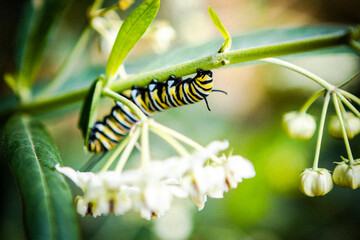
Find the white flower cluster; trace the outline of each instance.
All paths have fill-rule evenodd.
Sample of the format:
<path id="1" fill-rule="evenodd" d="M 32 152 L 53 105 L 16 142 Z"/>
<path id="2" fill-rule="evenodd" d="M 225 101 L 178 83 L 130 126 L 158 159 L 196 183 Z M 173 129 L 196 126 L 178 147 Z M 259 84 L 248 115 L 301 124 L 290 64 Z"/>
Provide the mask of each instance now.
<path id="1" fill-rule="evenodd" d="M 160 217 L 169 209 L 174 196 L 183 198 L 188 197 L 197 205 L 199 210 L 203 208 L 208 196 L 215 198 L 221 198 L 224 192 L 236 187 L 238 183 L 245 179 L 250 178 L 255 176 L 254 168 L 251 162 L 241 156 L 219 157 L 215 156 L 228 147 L 228 142 L 223 142 L 215 141 L 206 147 L 205 151 L 199 151 L 185 157 L 174 157 L 161 161 L 151 161 L 146 167 L 134 170 L 126 170 L 121 173 L 113 171 L 108 171 L 96 173 L 88 172 L 80 172 L 68 167 L 55 166 L 57 170 L 64 175 L 70 178 L 77 186 L 81 188 L 84 194 L 83 196 L 78 196 L 76 200 L 76 209 L 82 216 L 89 215 L 98 216 L 102 214 L 106 214 L 113 213 L 120 216 L 131 209 L 139 213 L 141 217 L 149 220 L 153 217 Z M 214 156 L 219 162 L 212 161 L 210 156 Z"/>

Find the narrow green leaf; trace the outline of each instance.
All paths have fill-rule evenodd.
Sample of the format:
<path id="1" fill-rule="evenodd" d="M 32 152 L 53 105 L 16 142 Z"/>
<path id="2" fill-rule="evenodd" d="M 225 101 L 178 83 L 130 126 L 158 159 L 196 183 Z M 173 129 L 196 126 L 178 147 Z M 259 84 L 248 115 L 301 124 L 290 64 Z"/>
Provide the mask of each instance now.
<path id="1" fill-rule="evenodd" d="M 219 51 L 218 51 L 219 53 L 228 51 L 231 47 L 231 39 L 230 35 L 215 12 L 212 8 L 213 7 L 209 6 L 209 13 L 212 20 L 214 24 L 220 32 L 224 38 L 225 40 Z"/>
<path id="2" fill-rule="evenodd" d="M 15 78 L 12 74 L 9 73 L 5 73 L 4 75 L 4 79 L 7 84 L 16 95 L 18 92 L 18 87 L 17 82 Z"/>
<path id="3" fill-rule="evenodd" d="M 96 112 L 99 101 L 101 97 L 102 89 L 103 91 L 104 82 L 103 78 L 97 78 L 91 86 L 82 108 L 80 117 L 78 125 L 83 135 L 85 145 L 87 144 L 89 136 L 90 128 L 95 122 L 96 118 Z"/>
<path id="4" fill-rule="evenodd" d="M 25 228 L 30 239 L 80 239 L 79 232 L 77 223 L 76 214 L 74 210 L 70 189 L 62 175 L 55 170 L 55 164 L 61 164 L 60 157 L 55 145 L 49 135 L 40 123 L 25 116 L 15 116 L 8 121 L 4 130 L 3 141 L 4 152 L 19 188 L 23 203 Z"/>
<path id="5" fill-rule="evenodd" d="M 21 44 L 23 41 L 20 52 L 19 80 L 22 88 L 26 89 L 30 88 L 36 76 L 40 66 L 44 51 L 54 26 L 59 20 L 66 7 L 69 0 L 46 0 L 42 1 L 29 1 L 28 7 L 30 10 L 29 19 L 24 19 L 25 28 L 21 34 Z"/>
<path id="6" fill-rule="evenodd" d="M 111 79 L 117 72 L 120 66 L 125 58 L 141 37 L 145 32 L 154 19 L 158 11 L 160 4 L 160 0 L 146 0 L 136 8 L 126 19 L 122 25 L 119 31 L 111 52 L 107 64 L 106 69 L 106 73 L 107 79 Z"/>

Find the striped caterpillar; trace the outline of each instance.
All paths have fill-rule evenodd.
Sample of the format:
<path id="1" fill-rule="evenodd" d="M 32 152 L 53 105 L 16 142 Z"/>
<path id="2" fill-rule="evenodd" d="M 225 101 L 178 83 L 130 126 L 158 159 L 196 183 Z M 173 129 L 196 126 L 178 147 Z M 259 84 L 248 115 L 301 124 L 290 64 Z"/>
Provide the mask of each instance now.
<path id="1" fill-rule="evenodd" d="M 181 106 L 198 102 L 204 99 L 207 105 L 206 97 L 211 93 L 213 84 L 212 72 L 208 70 L 204 70 L 198 69 L 195 77 L 182 80 L 182 78 L 176 78 L 173 74 L 165 83 L 160 83 L 154 79 L 148 86 L 143 88 L 133 87 L 128 98 L 133 102 L 148 116 L 158 111 L 162 111 L 169 108 Z M 88 149 L 93 152 L 97 153 L 107 151 L 113 148 L 123 137 L 127 135 L 131 127 L 139 120 L 132 110 L 123 104 L 116 101 L 116 105 L 112 109 L 110 114 L 104 117 L 103 121 L 97 121 L 91 129 L 88 142 Z"/>

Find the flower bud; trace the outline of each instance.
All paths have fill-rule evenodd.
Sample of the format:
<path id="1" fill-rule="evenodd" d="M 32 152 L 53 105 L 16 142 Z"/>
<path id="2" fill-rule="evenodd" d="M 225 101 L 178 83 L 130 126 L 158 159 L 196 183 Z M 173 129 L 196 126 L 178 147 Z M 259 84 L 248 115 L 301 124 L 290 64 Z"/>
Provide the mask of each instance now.
<path id="1" fill-rule="evenodd" d="M 306 169 L 301 173 L 299 181 L 299 187 L 301 192 L 310 197 L 318 196 L 322 196 L 328 193 L 333 188 L 333 184 L 331 175 L 327 169 L 320 168 L 315 170 L 313 169 Z"/>
<path id="2" fill-rule="evenodd" d="M 360 131 L 360 119 L 350 112 L 347 112 L 343 114 L 343 120 L 346 132 L 348 139 L 351 139 L 357 135 Z M 337 115 L 331 117 L 329 124 L 329 132 L 331 136 L 335 138 L 342 139 L 343 137 L 342 129 L 340 123 L 339 119 Z"/>
<path id="3" fill-rule="evenodd" d="M 348 164 L 344 161 L 338 164 L 335 168 L 333 174 L 333 179 L 336 185 L 347 188 L 355 189 L 359 187 L 360 187 L 360 164 L 359 160 L 354 164 Z"/>
<path id="4" fill-rule="evenodd" d="M 297 112 L 293 111 L 293 112 L 286 113 L 283 117 L 283 125 L 285 129 L 285 130 L 289 136 L 295 139 L 299 139 L 304 140 L 310 139 L 313 135 L 315 131 L 316 127 L 316 123 L 314 119 L 310 114 Z"/>

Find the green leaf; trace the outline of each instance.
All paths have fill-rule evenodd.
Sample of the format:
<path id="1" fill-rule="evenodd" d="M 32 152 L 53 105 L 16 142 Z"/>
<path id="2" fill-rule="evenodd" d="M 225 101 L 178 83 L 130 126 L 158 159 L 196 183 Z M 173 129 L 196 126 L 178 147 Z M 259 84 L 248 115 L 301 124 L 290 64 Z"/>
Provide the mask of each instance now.
<path id="1" fill-rule="evenodd" d="M 55 170 L 55 164 L 61 164 L 61 160 L 58 152 L 51 138 L 42 125 L 42 124 L 25 116 L 15 116 L 8 121 L 5 128 L 3 138 L 3 144 L 5 155 L 9 162 L 10 167 L 18 185 L 23 203 L 24 221 L 29 239 L 80 239 L 76 216 L 74 209 L 70 190 L 63 176 Z"/>
<path id="2" fill-rule="evenodd" d="M 158 11 L 160 4 L 160 0 L 146 0 L 136 8 L 126 19 L 122 25 L 119 31 L 111 52 L 107 64 L 106 69 L 106 73 L 107 79 L 111 79 L 117 72 L 120 66 L 125 58 L 141 37 L 145 32 L 154 19 Z"/>
<path id="3" fill-rule="evenodd" d="M 214 24 L 220 32 L 224 38 L 225 40 L 225 41 L 219 50 L 219 53 L 228 51 L 231 47 L 231 39 L 230 35 L 213 9 L 209 6 L 209 13 L 212 20 Z"/>
<path id="4" fill-rule="evenodd" d="M 16 94 L 18 93 L 18 87 L 16 79 L 13 75 L 9 73 L 5 73 L 4 76 L 5 83 L 10 87 L 12 91 Z"/>
<path id="5" fill-rule="evenodd" d="M 44 52 L 44 50 L 50 38 L 54 25 L 59 22 L 59 20 L 67 5 L 68 0 L 46 0 L 42 1 L 28 1 L 32 3 L 26 4 L 29 9 L 29 19 L 23 19 L 25 27 L 22 32 L 20 41 L 25 43 L 21 46 L 20 54 L 19 79 L 21 87 L 26 90 L 30 88 L 38 72 Z"/>
<path id="6" fill-rule="evenodd" d="M 86 145 L 88 141 L 90 129 L 91 126 L 95 123 L 96 119 L 96 112 L 99 101 L 100 100 L 104 84 L 104 79 L 100 77 L 100 78 L 96 79 L 90 88 L 90 89 L 85 99 L 85 101 L 82 108 L 80 117 L 78 125 L 82 133 L 84 140 L 84 144 Z"/>

